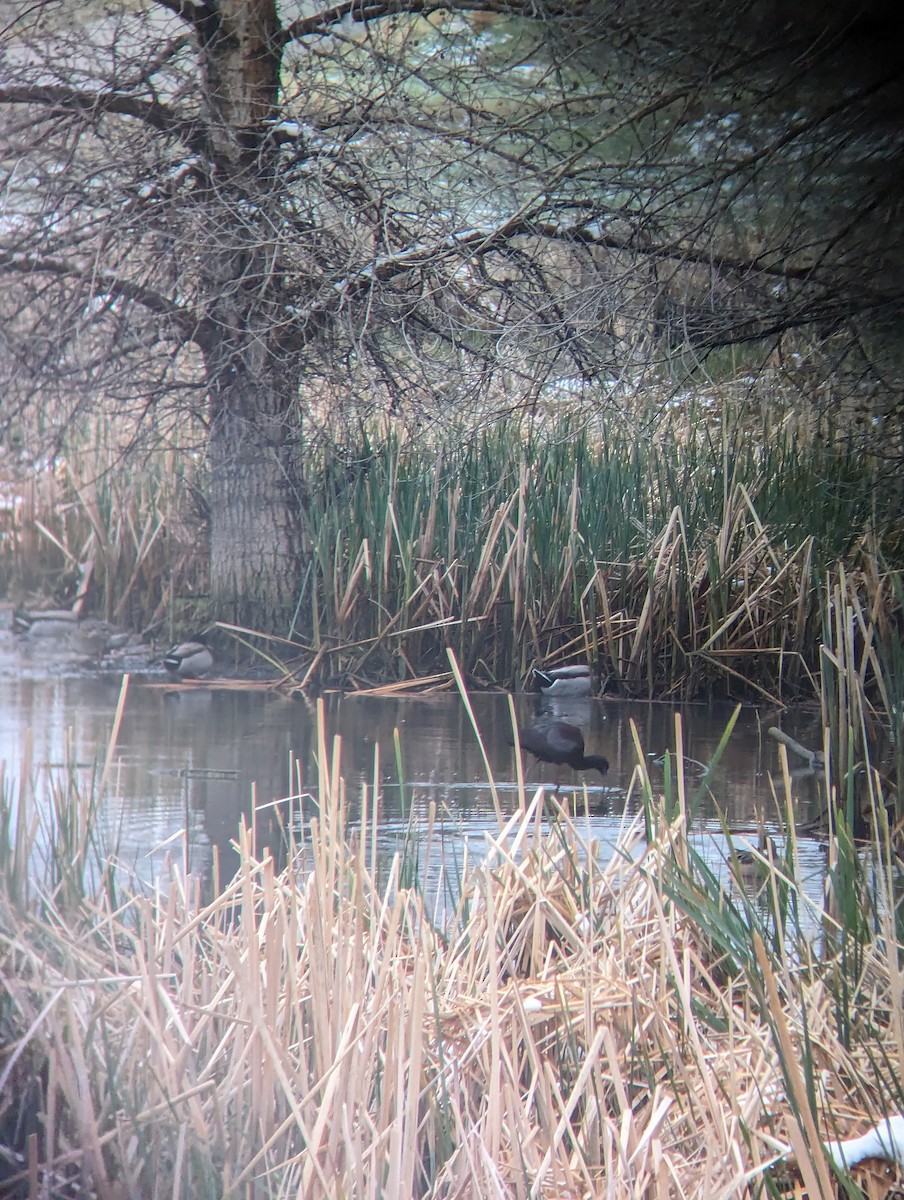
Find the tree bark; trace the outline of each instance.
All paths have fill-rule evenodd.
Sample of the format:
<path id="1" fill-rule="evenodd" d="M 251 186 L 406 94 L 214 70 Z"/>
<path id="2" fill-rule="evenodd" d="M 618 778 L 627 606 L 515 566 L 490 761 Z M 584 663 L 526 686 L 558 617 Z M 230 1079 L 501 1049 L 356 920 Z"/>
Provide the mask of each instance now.
<path id="1" fill-rule="evenodd" d="M 282 385 L 266 380 L 246 379 L 236 379 L 212 397 L 209 445 L 210 485 L 210 544 L 211 602 L 216 616 L 256 629 L 287 633 L 297 602 L 303 552 L 298 514 L 302 500 L 295 479 L 295 458 Z"/>
<path id="2" fill-rule="evenodd" d="M 297 602 L 303 552 L 299 532 L 300 493 L 297 485 L 293 409 L 297 399 L 299 345 L 286 346 L 281 334 L 284 294 L 282 266 L 269 234 L 279 221 L 279 191 L 274 168 L 274 147 L 267 143 L 268 120 L 274 116 L 279 96 L 280 48 L 275 0 L 222 0 L 195 23 L 205 67 L 209 138 L 215 169 L 207 200 L 209 215 L 207 240 L 201 259 L 209 305 L 202 342 L 209 386 L 210 543 L 211 601 L 216 616 L 253 628 L 288 633 Z"/>

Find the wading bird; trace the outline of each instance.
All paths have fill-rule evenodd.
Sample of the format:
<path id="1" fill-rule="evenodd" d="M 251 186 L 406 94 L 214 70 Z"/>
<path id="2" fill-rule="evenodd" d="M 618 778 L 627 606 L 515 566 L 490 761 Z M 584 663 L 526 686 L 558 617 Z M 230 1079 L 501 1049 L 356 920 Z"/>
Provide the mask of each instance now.
<path id="1" fill-rule="evenodd" d="M 544 670 L 535 667 L 532 673 L 542 695 L 553 697 L 585 697 L 591 695 L 593 688 L 593 682 L 590 666 L 577 664 Z"/>
<path id="2" fill-rule="evenodd" d="M 522 749 L 528 751 L 539 760 L 558 766 L 568 766 L 577 771 L 596 770 L 603 776 L 607 773 L 609 766 L 608 760 L 600 755 L 586 755 L 584 751 L 584 739 L 580 729 L 562 720 L 543 719 L 526 728 L 519 730 L 519 743 Z M 561 786 L 557 783 L 556 792 Z"/>
<path id="3" fill-rule="evenodd" d="M 200 678 L 209 673 L 213 666 L 214 659 L 203 635 L 196 635 L 191 639 L 174 646 L 163 659 L 163 665 L 170 674 L 180 678 Z"/>

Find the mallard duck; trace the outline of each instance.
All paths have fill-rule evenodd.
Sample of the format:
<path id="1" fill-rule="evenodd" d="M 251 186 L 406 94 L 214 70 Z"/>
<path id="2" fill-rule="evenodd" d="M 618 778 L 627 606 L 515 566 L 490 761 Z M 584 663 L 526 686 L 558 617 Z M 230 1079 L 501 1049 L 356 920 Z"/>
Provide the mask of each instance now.
<path id="1" fill-rule="evenodd" d="M 13 632 L 19 635 L 26 635 L 34 637 L 68 637 L 75 631 L 79 623 L 79 615 L 71 610 L 29 610 L 22 607 L 16 607 L 13 612 L 12 623 Z"/>
<path id="2" fill-rule="evenodd" d="M 180 678 L 200 678 L 209 673 L 215 661 L 204 636 L 200 634 L 173 647 L 162 660 L 164 666 L 169 673 Z"/>
<path id="3" fill-rule="evenodd" d="M 779 859 L 778 849 L 774 839 L 768 834 L 764 828 L 760 827 L 757 838 L 757 850 L 743 848 L 734 852 L 734 857 L 736 861 L 735 878 L 745 892 L 754 896 L 758 895 L 764 890 Z"/>
<path id="4" fill-rule="evenodd" d="M 749 850 L 741 850 L 736 853 L 737 867 L 737 881 L 743 890 L 748 894 L 757 895 L 765 885 L 767 869 L 759 857 Z"/>
<path id="5" fill-rule="evenodd" d="M 601 755 L 585 754 L 584 739 L 580 729 L 563 720 L 543 719 L 526 728 L 519 730 L 518 738 L 521 748 L 533 754 L 538 760 L 559 766 L 568 766 L 577 771 L 596 770 L 603 776 L 608 772 L 609 761 Z"/>
<path id="6" fill-rule="evenodd" d="M 542 695 L 553 697 L 585 697 L 591 695 L 593 688 L 593 681 L 590 666 L 583 664 L 574 664 L 545 670 L 534 668 L 532 673 Z"/>

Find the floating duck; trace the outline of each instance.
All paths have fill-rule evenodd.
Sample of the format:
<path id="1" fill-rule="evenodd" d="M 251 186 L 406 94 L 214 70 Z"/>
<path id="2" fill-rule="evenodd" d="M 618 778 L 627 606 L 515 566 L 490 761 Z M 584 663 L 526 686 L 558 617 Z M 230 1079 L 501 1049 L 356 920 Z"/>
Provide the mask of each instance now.
<path id="1" fill-rule="evenodd" d="M 569 766 L 575 771 L 597 770 L 602 776 L 607 773 L 609 766 L 608 760 L 600 755 L 585 755 L 585 745 L 581 730 L 565 721 L 552 719 L 543 719 L 526 728 L 519 730 L 518 738 L 520 747 L 534 755 L 538 760 L 559 766 Z"/>
<path id="2" fill-rule="evenodd" d="M 170 674 L 180 678 L 201 678 L 209 673 L 214 663 L 213 655 L 203 635 L 199 634 L 188 640 L 174 646 L 162 660 L 164 666 Z"/>
<path id="3" fill-rule="evenodd" d="M 545 670 L 534 668 L 532 674 L 542 695 L 553 697 L 585 697 L 591 695 L 593 688 L 593 681 L 590 667 L 585 664 L 574 664 Z"/>
<path id="4" fill-rule="evenodd" d="M 749 895 L 757 895 L 762 891 L 769 880 L 774 869 L 780 861 L 778 849 L 775 840 L 760 826 L 757 837 L 757 851 L 749 848 L 735 850 L 733 854 L 734 861 L 731 865 L 736 881 Z"/>
<path id="5" fill-rule="evenodd" d="M 42 637 L 68 637 L 78 628 L 79 616 L 75 611 L 65 609 L 57 610 L 29 610 L 22 607 L 16 607 L 13 612 L 12 629 L 14 633 L 21 636 Z"/>

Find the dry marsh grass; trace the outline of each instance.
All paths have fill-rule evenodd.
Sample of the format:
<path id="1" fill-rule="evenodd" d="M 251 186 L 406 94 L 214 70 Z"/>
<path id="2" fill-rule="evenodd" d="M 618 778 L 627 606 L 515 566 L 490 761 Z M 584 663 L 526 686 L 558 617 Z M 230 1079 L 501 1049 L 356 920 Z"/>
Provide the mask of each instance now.
<path id="1" fill-rule="evenodd" d="M 904 1065 L 904 1018 L 891 867 L 872 931 L 852 942 L 844 918 L 814 911 L 805 937 L 792 916 L 808 904 L 795 883 L 793 841 L 762 902 L 720 886 L 687 838 L 687 796 L 680 776 L 671 821 L 653 800 L 639 760 L 638 785 L 657 830 L 648 842 L 627 823 L 619 852 L 604 862 L 584 839 L 581 822 L 559 811 L 550 823 L 539 793 L 502 818 L 484 861 L 465 870 L 459 908 L 439 927 L 428 917 L 422 892 L 402 885 L 404 863 L 383 861 L 377 841 L 379 801 L 364 791 L 361 823 L 349 826 L 338 744 L 329 748 L 321 726 L 320 816 L 295 837 L 286 869 L 244 832 L 239 871 L 215 899 L 202 900 L 198 882 L 173 871 L 151 895 L 99 887 L 93 895 L 33 890 L 27 908 L 8 885 L 0 892 L 0 1112 L 7 1190 L 20 1196 L 191 1197 L 726 1197 L 756 1194 L 782 1147 L 793 1146 L 812 1196 L 835 1194 L 817 1140 L 842 1135 L 895 1109 Z"/>
<path id="2" fill-rule="evenodd" d="M 207 594 L 206 514 L 201 496 L 204 484 L 202 463 L 193 447 L 174 442 L 146 453 L 138 464 L 124 457 L 123 443 L 130 431 L 100 417 L 71 439 L 70 452 L 36 465 L 0 457 L 0 573 L 5 593 L 15 600 L 39 604 L 73 602 L 81 589 L 87 589 L 87 608 L 111 621 L 140 628 L 178 619 L 185 598 Z"/>

